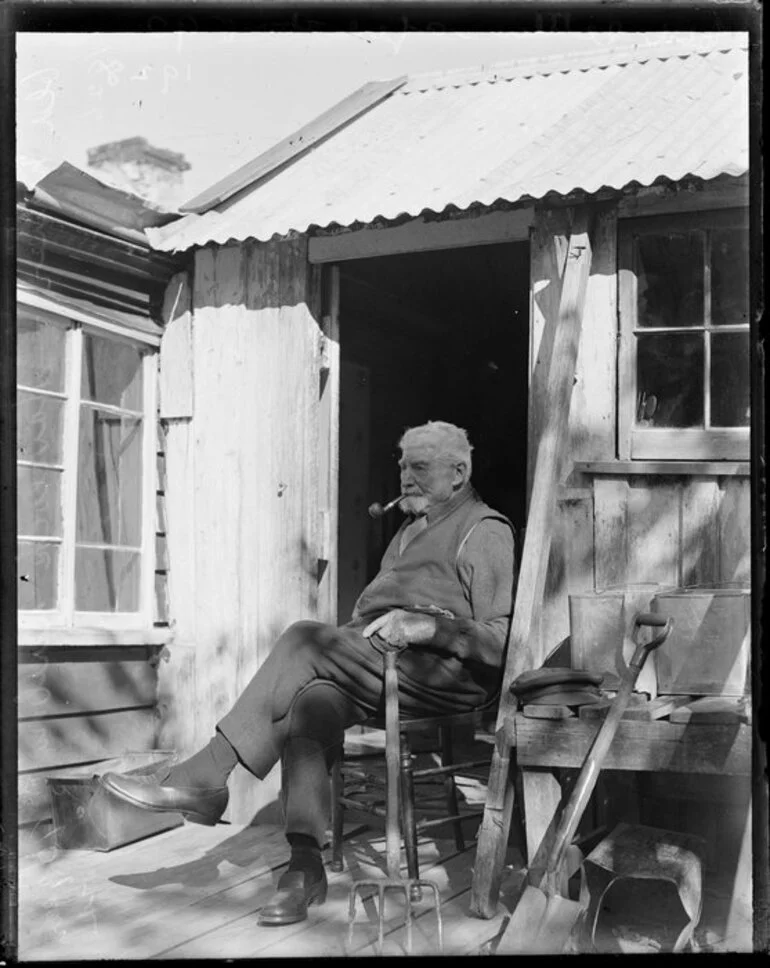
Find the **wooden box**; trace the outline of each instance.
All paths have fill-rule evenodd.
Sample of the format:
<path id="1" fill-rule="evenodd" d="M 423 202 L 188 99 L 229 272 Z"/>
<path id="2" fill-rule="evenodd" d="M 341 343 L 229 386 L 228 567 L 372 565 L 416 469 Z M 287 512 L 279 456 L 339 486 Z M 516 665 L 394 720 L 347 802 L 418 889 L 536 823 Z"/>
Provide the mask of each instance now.
<path id="1" fill-rule="evenodd" d="M 674 627 L 668 641 L 655 653 L 659 690 L 666 694 L 741 696 L 750 693 L 750 591 L 746 588 L 699 588 L 669 591 L 656 595 L 652 608 L 674 619 Z"/>
<path id="2" fill-rule="evenodd" d="M 617 690 L 635 648 L 632 637 L 634 616 L 641 611 L 649 611 L 656 593 L 661 592 L 662 586 L 654 583 L 626 585 L 599 591 L 569 595 L 570 630 L 572 666 L 603 676 L 602 689 Z M 657 693 L 654 664 L 648 661 L 637 680 L 636 691 L 648 693 L 654 699 Z"/>
<path id="3" fill-rule="evenodd" d="M 156 771 L 175 754 L 168 751 L 153 751 L 144 753 L 132 753 L 94 765 L 74 769 L 69 773 L 46 778 L 52 809 L 57 848 L 108 851 L 132 842 L 181 825 L 184 819 L 177 813 L 155 813 L 143 810 L 128 803 L 111 794 L 99 784 L 99 776 L 107 772 L 126 774 L 148 774 Z"/>

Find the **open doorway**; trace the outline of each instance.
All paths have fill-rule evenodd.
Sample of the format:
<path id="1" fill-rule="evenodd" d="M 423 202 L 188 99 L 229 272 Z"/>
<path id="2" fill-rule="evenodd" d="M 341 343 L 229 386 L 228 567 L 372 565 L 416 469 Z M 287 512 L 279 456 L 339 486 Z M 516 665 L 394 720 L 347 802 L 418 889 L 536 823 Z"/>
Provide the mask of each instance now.
<path id="1" fill-rule="evenodd" d="M 358 593 L 377 571 L 384 549 L 402 520 L 398 509 L 376 521 L 368 516 L 367 507 L 375 499 L 384 503 L 399 494 L 397 442 L 405 428 L 433 420 L 446 420 L 465 428 L 474 447 L 472 482 L 485 501 L 510 517 L 518 532 L 523 527 L 525 511 L 529 330 L 529 243 L 519 242 L 345 261 L 341 264 L 339 308 L 341 359 L 338 596 L 338 621 L 347 622 Z"/>

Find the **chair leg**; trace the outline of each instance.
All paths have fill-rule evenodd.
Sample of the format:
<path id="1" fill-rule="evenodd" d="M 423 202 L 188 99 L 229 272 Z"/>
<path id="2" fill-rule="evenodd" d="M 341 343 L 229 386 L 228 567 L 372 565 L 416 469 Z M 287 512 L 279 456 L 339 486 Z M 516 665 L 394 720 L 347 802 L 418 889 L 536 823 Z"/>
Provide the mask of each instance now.
<path id="1" fill-rule="evenodd" d="M 342 843 L 343 835 L 344 813 L 345 808 L 340 799 L 344 792 L 343 787 L 342 764 L 344 756 L 344 749 L 341 745 L 336 754 L 331 770 L 331 824 L 332 836 L 330 869 L 335 872 L 343 871 Z"/>
<path id="2" fill-rule="evenodd" d="M 402 730 L 400 734 L 400 767 L 402 824 L 409 879 L 419 879 L 419 873 L 414 803 L 414 785 L 412 755 L 406 730 Z"/>
<path id="3" fill-rule="evenodd" d="M 439 726 L 439 735 L 441 747 L 442 767 L 446 767 L 454 764 L 454 759 L 451 730 L 451 726 Z M 460 812 L 457 795 L 457 790 L 454 773 L 445 773 L 444 785 L 448 815 L 456 815 Z M 458 851 L 463 851 L 466 847 L 462 827 L 462 821 L 458 819 L 453 824 L 455 844 Z"/>

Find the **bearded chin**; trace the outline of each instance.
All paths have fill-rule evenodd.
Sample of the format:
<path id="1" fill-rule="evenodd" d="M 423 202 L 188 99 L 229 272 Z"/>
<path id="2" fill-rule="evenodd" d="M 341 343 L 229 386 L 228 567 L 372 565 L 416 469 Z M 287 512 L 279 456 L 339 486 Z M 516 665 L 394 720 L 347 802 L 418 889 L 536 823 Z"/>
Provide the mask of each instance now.
<path id="1" fill-rule="evenodd" d="M 402 499 L 399 504 L 400 509 L 404 512 L 410 514 L 419 514 L 426 511 L 429 503 L 428 498 L 422 495 L 411 495 Z"/>

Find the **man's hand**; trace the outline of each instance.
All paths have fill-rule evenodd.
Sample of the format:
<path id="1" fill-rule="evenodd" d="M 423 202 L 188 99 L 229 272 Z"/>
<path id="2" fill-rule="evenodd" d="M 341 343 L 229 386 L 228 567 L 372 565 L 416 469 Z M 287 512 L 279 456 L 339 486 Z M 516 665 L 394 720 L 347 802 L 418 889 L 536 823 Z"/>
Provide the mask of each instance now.
<path id="1" fill-rule="evenodd" d="M 376 633 L 387 643 L 394 646 L 404 647 L 410 644 L 426 643 L 432 640 L 436 633 L 436 621 L 434 617 L 426 614 L 411 612 L 400 609 L 395 609 L 380 616 L 367 625 L 362 632 L 364 637 L 370 637 Z"/>

